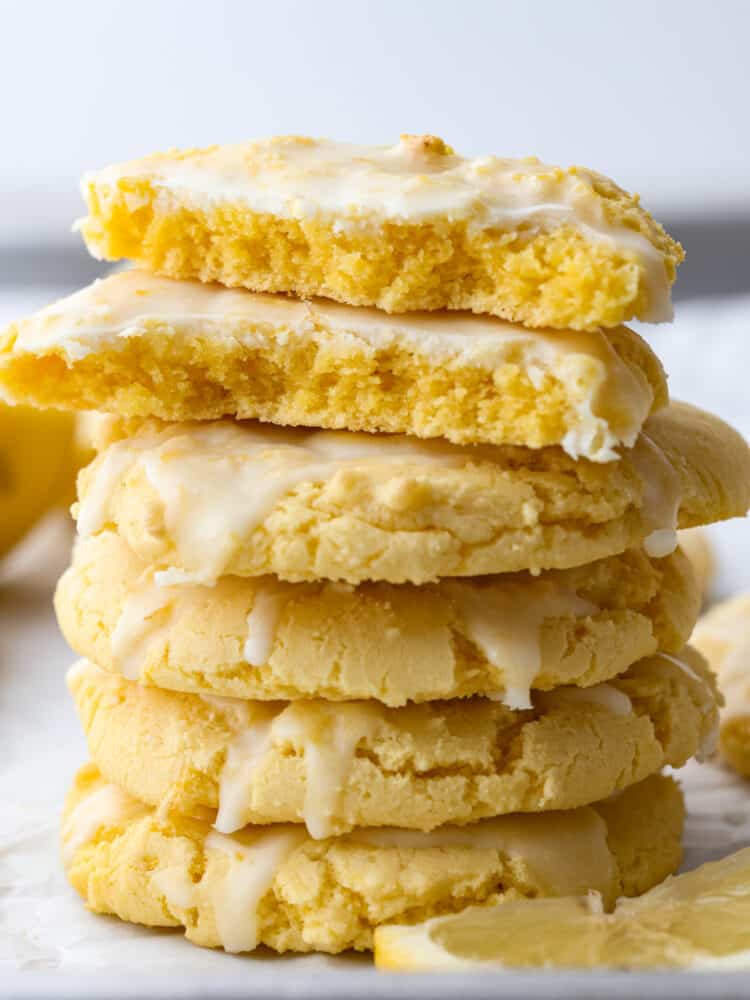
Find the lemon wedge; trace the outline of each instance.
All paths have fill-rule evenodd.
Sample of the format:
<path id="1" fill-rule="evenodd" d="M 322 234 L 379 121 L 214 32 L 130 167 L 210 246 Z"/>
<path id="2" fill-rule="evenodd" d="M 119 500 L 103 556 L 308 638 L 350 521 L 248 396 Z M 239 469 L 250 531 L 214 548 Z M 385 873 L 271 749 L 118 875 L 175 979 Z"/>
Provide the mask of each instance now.
<path id="1" fill-rule="evenodd" d="M 604 913 L 599 895 L 514 901 L 486 907 L 473 907 L 452 915 L 437 917 L 415 926 L 386 925 L 375 931 L 375 961 L 379 968 L 398 971 L 421 971 L 468 968 L 595 967 L 624 968 L 685 968 L 727 970 L 750 967 L 750 847 L 682 875 L 670 878 L 637 899 L 621 899 L 611 913 Z"/>
<path id="2" fill-rule="evenodd" d="M 0 556 L 10 550 L 42 516 L 46 511 L 64 501 L 70 502 L 76 467 L 73 451 L 74 418 L 71 414 L 54 411 L 43 411 L 24 406 L 10 406 L 0 403 Z"/>

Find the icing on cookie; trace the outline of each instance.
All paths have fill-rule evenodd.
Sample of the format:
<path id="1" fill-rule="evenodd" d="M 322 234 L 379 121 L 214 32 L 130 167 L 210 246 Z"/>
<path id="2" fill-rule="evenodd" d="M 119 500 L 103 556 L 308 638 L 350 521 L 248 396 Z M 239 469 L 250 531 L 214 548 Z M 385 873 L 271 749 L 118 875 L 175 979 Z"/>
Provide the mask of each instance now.
<path id="1" fill-rule="evenodd" d="M 522 858 L 534 874 L 552 893 L 565 895 L 577 893 L 587 880 L 598 881 L 603 885 L 612 884 L 615 877 L 614 863 L 607 844 L 605 822 L 591 807 L 586 807 L 571 811 L 538 815 L 514 814 L 481 821 L 464 827 L 446 826 L 429 833 L 391 828 L 373 829 L 359 829 L 349 834 L 347 839 L 379 847 L 411 849 L 461 847 L 477 850 L 497 850 L 512 858 Z M 564 866 L 560 865 L 561 852 L 567 860 Z M 570 845 L 569 853 L 563 846 Z"/>
<path id="2" fill-rule="evenodd" d="M 599 706 L 617 716 L 625 717 L 631 714 L 633 710 L 632 702 L 626 693 L 607 683 L 602 683 L 585 688 L 581 687 L 566 686 L 557 688 L 552 693 L 540 692 L 534 697 L 538 705 L 569 705 L 591 704 Z"/>
<path id="3" fill-rule="evenodd" d="M 446 581 L 442 585 L 460 613 L 455 627 L 478 646 L 491 665 L 502 674 L 503 693 L 497 697 L 511 709 L 531 709 L 530 688 L 541 667 L 541 629 L 546 620 L 559 617 L 592 615 L 598 611 L 596 605 L 579 597 L 571 589 L 551 581 L 531 580 L 517 583 L 509 582 L 501 587 L 479 588 L 473 583 Z"/>
<path id="4" fill-rule="evenodd" d="M 440 441 L 422 441 L 399 435 L 391 436 L 329 431 L 302 431 L 218 422 L 205 425 L 192 425 L 184 432 L 176 428 L 114 442 L 100 458 L 90 487 L 79 506 L 78 527 L 84 537 L 105 528 L 109 496 L 133 468 L 139 464 L 164 506 L 165 520 L 186 569 L 157 572 L 154 580 L 160 585 L 193 582 L 211 584 L 221 575 L 236 538 L 250 534 L 280 498 L 302 483 L 328 481 L 341 471 L 361 465 L 377 466 L 387 474 L 415 462 L 425 469 L 436 466 L 460 467 L 471 460 L 471 451 Z"/>
<path id="5" fill-rule="evenodd" d="M 71 364 L 98 352 L 125 349 L 133 340 L 167 336 L 171 339 L 204 338 L 218 342 L 233 341 L 245 348 L 264 347 L 270 338 L 281 344 L 292 338 L 310 338 L 332 351 L 369 353 L 397 345 L 437 364 L 456 361 L 491 373 L 504 364 L 517 365 L 539 392 L 547 376 L 563 384 L 571 401 L 574 424 L 566 433 L 561 445 L 573 458 L 586 457 L 596 461 L 616 460 L 619 445 L 632 446 L 653 404 L 653 389 L 624 362 L 604 333 L 533 330 L 490 316 L 443 311 L 389 315 L 375 309 L 352 307 L 322 300 L 303 301 L 280 295 L 257 294 L 198 282 L 182 282 L 138 271 L 125 271 L 95 282 L 81 291 L 50 306 L 20 323 L 16 352 L 43 354 L 61 350 Z M 590 386 L 583 394 L 582 383 Z"/>
<path id="6" fill-rule="evenodd" d="M 681 496 L 679 478 L 660 447 L 646 433 L 641 433 L 632 454 L 634 464 L 642 480 L 643 494 L 641 515 L 648 533 L 642 543 L 646 552 L 651 558 L 662 558 L 673 553 L 678 544 L 677 527 Z"/>
<path id="7" fill-rule="evenodd" d="M 219 832 L 232 833 L 248 823 L 247 813 L 253 782 L 262 770 L 264 759 L 270 749 L 288 744 L 304 761 L 306 790 L 302 817 L 311 836 L 318 840 L 336 833 L 336 818 L 340 797 L 347 783 L 358 744 L 372 737 L 385 710 L 378 703 L 326 703 L 308 702 L 292 703 L 283 708 L 238 702 L 238 708 L 228 705 L 229 711 L 238 713 L 228 720 L 235 730 L 219 780 L 219 807 L 214 826 Z M 227 709 L 221 703 L 218 708 L 226 714 Z M 210 703 L 217 701 L 203 696 Z"/>
<path id="8" fill-rule="evenodd" d="M 329 217 L 339 231 L 356 230 L 384 222 L 416 224 L 447 218 L 479 230 L 527 228 L 547 231 L 567 224 L 593 241 L 611 244 L 622 253 L 635 256 L 644 269 L 650 307 L 644 319 L 657 322 L 672 319 L 667 271 L 660 253 L 644 234 L 608 218 L 606 200 L 596 189 L 597 176 L 586 169 L 551 167 L 534 158 L 516 159 L 487 156 L 471 159 L 458 156 L 440 138 L 404 135 L 395 146 L 359 145 L 291 136 L 148 157 L 87 174 L 81 182 L 84 195 L 93 186 L 102 204 L 124 178 L 145 178 L 167 205 L 175 199 L 203 211 L 222 204 L 239 204 L 252 212 L 294 219 Z M 130 195 L 135 210 L 139 194 Z"/>
<path id="9" fill-rule="evenodd" d="M 69 866 L 77 852 L 95 838 L 100 829 L 107 826 L 119 825 L 141 812 L 145 813 L 146 809 L 114 785 L 106 784 L 98 787 L 78 803 L 65 819 L 62 829 L 62 854 L 64 865 Z"/>

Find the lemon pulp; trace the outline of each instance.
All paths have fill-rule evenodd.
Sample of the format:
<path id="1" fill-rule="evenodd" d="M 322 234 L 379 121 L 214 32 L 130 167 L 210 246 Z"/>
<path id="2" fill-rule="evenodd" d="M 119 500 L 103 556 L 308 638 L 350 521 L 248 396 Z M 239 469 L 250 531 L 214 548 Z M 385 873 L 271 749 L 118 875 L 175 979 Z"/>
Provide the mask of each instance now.
<path id="1" fill-rule="evenodd" d="M 542 967 L 683 968 L 750 968 L 750 847 L 721 860 L 669 879 L 637 899 L 621 899 L 610 914 L 604 912 L 598 895 L 576 898 L 516 900 L 490 907 L 476 907 L 412 927 L 383 927 L 375 933 L 375 960 L 381 968 L 409 970 L 471 965 L 516 968 Z"/>

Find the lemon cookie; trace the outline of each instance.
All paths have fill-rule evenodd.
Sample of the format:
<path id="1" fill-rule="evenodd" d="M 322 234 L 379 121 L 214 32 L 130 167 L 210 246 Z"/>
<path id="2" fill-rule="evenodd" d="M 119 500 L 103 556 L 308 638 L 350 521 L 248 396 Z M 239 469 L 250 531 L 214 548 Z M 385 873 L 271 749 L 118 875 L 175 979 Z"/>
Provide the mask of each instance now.
<path id="1" fill-rule="evenodd" d="M 559 448 L 535 449 L 460 446 L 406 437 L 327 431 L 300 431 L 232 421 L 161 425 L 151 421 L 109 445 L 79 477 L 78 530 L 84 538 L 112 527 L 140 556 L 158 568 L 157 583 L 212 582 L 225 573 L 251 577 L 270 573 L 287 580 L 335 579 L 356 583 L 369 579 L 420 584 L 443 577 L 579 566 L 643 543 L 651 555 L 665 555 L 676 547 L 676 529 L 746 513 L 750 499 L 750 451 L 741 436 L 715 417 L 683 404 L 675 404 L 651 417 L 636 444 L 619 462 L 605 465 L 572 459 Z"/>
<path id="2" fill-rule="evenodd" d="M 103 781 L 93 764 L 81 770 L 66 803 L 62 841 L 68 878 L 91 910 L 149 926 L 185 928 L 187 938 L 197 944 L 239 952 L 264 944 L 278 950 L 339 952 L 351 948 L 372 949 L 374 929 L 381 924 L 417 922 L 433 915 L 454 912 L 471 905 L 522 897 L 579 895 L 596 889 L 610 905 L 617 896 L 641 893 L 678 868 L 684 809 L 681 793 L 671 779 L 655 776 L 627 790 L 617 800 L 568 812 L 502 817 L 461 828 L 447 827 L 433 833 L 377 828 L 319 841 L 307 837 L 302 826 L 250 827 L 231 836 L 213 831 L 206 823 L 173 814 L 161 815 Z"/>
<path id="3" fill-rule="evenodd" d="M 657 649 L 676 652 L 687 642 L 699 613 L 700 597 L 689 563 L 679 550 L 662 560 L 649 559 L 642 550 L 633 550 L 586 566 L 533 577 L 525 573 L 440 582 L 419 587 L 374 582 L 354 586 L 328 582 L 284 584 L 272 577 L 221 577 L 213 587 L 196 584 L 155 586 L 149 568 L 115 533 L 105 532 L 77 543 L 72 565 L 59 581 L 55 603 L 60 628 L 74 650 L 104 668 L 158 687 L 251 699 L 376 699 L 389 705 L 488 694 L 513 707 L 529 707 L 529 688 L 550 689 L 562 684 L 590 685 L 608 679 Z"/>
<path id="4" fill-rule="evenodd" d="M 533 709 L 516 712 L 487 699 L 428 703 L 395 709 L 373 702 L 252 702 L 162 691 L 107 673 L 85 660 L 76 664 L 67 675 L 93 761 L 104 776 L 143 802 L 209 821 L 225 834 L 250 824 L 303 821 L 312 837 L 321 838 L 360 827 L 391 825 L 422 830 L 509 813 L 569 809 L 608 797 L 669 765 L 677 767 L 714 744 L 718 718 L 714 677 L 699 655 L 688 649 L 678 658 L 657 657 L 641 661 L 615 680 L 583 689 L 566 687 L 535 695 Z"/>
<path id="5" fill-rule="evenodd" d="M 710 592 L 716 576 L 717 569 L 715 551 L 707 532 L 701 528 L 693 528 L 679 532 L 678 538 L 680 547 L 690 561 L 700 591 L 704 596 Z"/>
<path id="6" fill-rule="evenodd" d="M 325 301 L 307 302 L 126 271 L 109 277 L 7 329 L 0 337 L 0 389 L 13 400 L 177 421 L 235 416 L 279 424 L 442 437 L 457 443 L 484 442 L 538 447 L 560 444 L 572 456 L 601 461 L 616 460 L 618 445 L 632 445 L 648 414 L 666 402 L 666 380 L 658 360 L 638 336 L 623 326 L 609 332 L 533 331 L 494 318 L 444 312 L 390 316 L 372 309 L 357 309 Z"/>
<path id="7" fill-rule="evenodd" d="M 731 765 L 741 774 L 750 777 L 750 595 L 743 594 L 716 605 L 701 618 L 694 632 L 696 644 L 716 672 L 719 684 L 726 703 L 721 716 L 720 749 Z"/>
<path id="8" fill-rule="evenodd" d="M 148 269 L 177 279 L 196 278 L 259 291 L 292 292 L 303 297 L 320 295 L 356 306 L 377 306 L 391 313 L 448 308 L 493 314 L 528 326 L 585 329 L 614 326 L 632 317 L 659 322 L 671 318 L 670 288 L 684 252 L 633 198 L 608 179 L 587 169 L 546 166 L 536 159 L 464 158 L 433 136 L 404 136 L 394 147 L 353 145 L 300 137 L 283 137 L 236 145 L 158 154 L 88 174 L 81 183 L 89 214 L 79 225 L 90 252 L 101 259 L 131 258 Z"/>

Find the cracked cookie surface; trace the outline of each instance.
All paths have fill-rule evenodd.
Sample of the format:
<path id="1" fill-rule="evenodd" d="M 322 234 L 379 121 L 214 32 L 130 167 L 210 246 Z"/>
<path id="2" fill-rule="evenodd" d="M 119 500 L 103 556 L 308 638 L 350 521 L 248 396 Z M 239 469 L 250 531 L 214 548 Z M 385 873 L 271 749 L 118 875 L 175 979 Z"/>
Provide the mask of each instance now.
<path id="1" fill-rule="evenodd" d="M 77 543 L 72 563 L 59 582 L 54 602 L 61 630 L 75 651 L 105 669 L 163 688 L 249 699 L 376 699 L 388 705 L 488 694 L 513 705 L 522 703 L 530 688 L 546 690 L 562 684 L 592 685 L 622 672 L 633 662 L 658 650 L 677 653 L 688 640 L 699 612 L 700 598 L 689 564 L 680 551 L 656 561 L 637 549 L 580 568 L 548 572 L 535 578 L 525 573 L 414 586 L 369 583 L 353 586 L 322 582 L 283 585 L 273 578 L 221 577 L 213 587 L 194 584 L 156 588 L 147 565 L 115 533 L 105 532 Z"/>
<path id="2" fill-rule="evenodd" d="M 218 834 L 205 823 L 173 814 L 161 816 L 104 781 L 92 764 L 80 771 L 64 808 L 62 847 L 68 878 L 92 911 L 151 926 L 184 928 L 188 939 L 202 946 L 249 952 L 262 943 L 276 950 L 340 952 L 347 949 L 370 950 L 375 927 L 388 922 L 416 922 L 437 914 L 457 911 L 467 906 L 526 896 L 580 895 L 591 889 L 600 892 L 608 906 L 619 895 L 638 895 L 676 870 L 680 862 L 684 807 L 681 793 L 672 779 L 654 776 L 609 801 L 572 811 L 528 816 L 509 816 L 428 834 L 382 828 L 316 841 L 307 837 L 302 827 L 247 828 L 230 837 Z"/>
<path id="3" fill-rule="evenodd" d="M 429 831 L 446 823 L 465 823 L 500 814 L 569 809 L 608 797 L 669 765 L 679 767 L 695 754 L 713 748 L 718 719 L 714 677 L 700 657 L 688 648 L 677 659 L 657 656 L 641 661 L 612 681 L 585 689 L 566 687 L 535 695 L 533 709 L 514 711 L 487 699 L 429 703 L 392 710 L 373 702 L 326 702 L 258 703 L 161 691 L 106 673 L 84 661 L 71 668 L 69 682 L 93 760 L 105 777 L 139 799 L 160 808 L 211 820 L 225 834 L 249 824 L 304 821 L 312 836 L 322 837 L 360 827 L 389 825 Z"/>
<path id="4" fill-rule="evenodd" d="M 614 463 L 575 462 L 559 448 L 534 449 L 457 446 L 405 437 L 326 431 L 297 431 L 229 421 L 124 427 L 127 438 L 112 441 L 79 476 L 78 528 L 83 537 L 113 528 L 144 559 L 163 571 L 158 582 L 213 582 L 222 575 L 258 576 L 271 573 L 287 580 L 335 579 L 355 583 L 370 579 L 421 584 L 445 576 L 468 576 L 581 565 L 656 540 L 653 555 L 663 555 L 677 544 L 674 529 L 744 514 L 750 501 L 750 452 L 742 437 L 717 418 L 685 404 L 673 404 L 651 417 L 635 446 Z"/>

